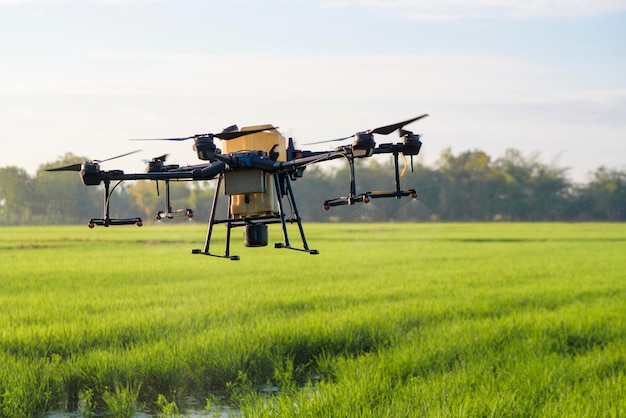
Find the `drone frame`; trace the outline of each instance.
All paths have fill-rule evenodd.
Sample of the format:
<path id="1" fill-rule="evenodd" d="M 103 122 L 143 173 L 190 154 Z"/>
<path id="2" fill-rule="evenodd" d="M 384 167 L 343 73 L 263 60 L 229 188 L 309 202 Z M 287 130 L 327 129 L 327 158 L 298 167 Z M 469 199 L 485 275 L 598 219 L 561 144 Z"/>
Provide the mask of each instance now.
<path id="1" fill-rule="evenodd" d="M 401 189 L 400 181 L 405 169 L 400 174 L 399 155 L 410 156 L 413 168 L 413 156 L 418 155 L 421 147 L 420 136 L 402 128 L 406 125 L 428 115 L 425 114 L 405 121 L 362 132 L 332 141 L 354 138 L 352 145 L 340 146 L 330 151 L 296 150 L 292 137 L 288 139 L 288 146 L 283 141 L 280 146 L 287 153 L 281 161 L 277 160 L 280 154 L 276 149 L 279 144 L 274 144 L 269 150 L 239 151 L 224 154 L 214 143 L 214 137 L 227 141 L 248 135 L 277 130 L 271 125 L 239 129 L 234 125 L 218 134 L 201 134 L 179 138 L 164 138 L 175 141 L 194 139 L 193 149 L 204 163 L 189 166 L 165 165 L 166 155 L 154 158 L 148 163 L 148 172 L 127 174 L 120 170 L 105 171 L 100 169 L 99 163 L 130 154 L 125 154 L 105 160 L 95 160 L 52 169 L 47 171 L 79 171 L 82 182 L 87 186 L 104 185 L 103 218 L 91 218 L 87 226 L 143 225 L 141 217 L 115 219 L 110 217 L 110 201 L 115 188 L 124 180 L 155 180 L 159 194 L 159 180 L 165 183 L 165 210 L 157 212 L 156 219 L 160 220 L 183 216 L 191 218 L 195 215 L 191 209 L 172 210 L 170 181 L 196 181 L 217 180 L 212 202 L 205 241 L 203 249 L 193 249 L 192 253 L 239 261 L 239 256 L 230 254 L 231 229 L 244 227 L 245 245 L 249 247 L 266 246 L 268 242 L 267 225 L 281 223 L 283 241 L 274 244 L 274 248 L 284 248 L 316 255 L 319 251 L 309 247 L 291 183 L 300 178 L 308 165 L 343 158 L 349 162 L 349 195 L 326 200 L 323 205 L 325 211 L 335 206 L 367 203 L 374 198 L 388 198 L 417 197 L 416 189 Z M 372 191 L 356 194 L 355 161 L 378 154 L 393 154 L 395 190 L 387 191 Z M 233 213 L 233 196 L 247 196 L 248 191 L 228 191 L 227 176 L 234 176 L 236 172 L 244 173 L 243 184 L 249 176 L 261 176 L 263 183 L 261 189 L 256 190 L 253 184 L 251 193 L 270 193 L 264 188 L 269 180 L 277 204 L 263 213 L 254 212 Z M 210 246 L 214 233 L 214 225 L 226 225 L 225 248 L 223 254 L 211 252 Z M 395 131 L 399 131 L 402 142 L 376 145 L 374 134 L 386 135 Z M 291 244 L 287 223 L 297 224 L 302 246 L 297 248 Z M 228 208 L 225 216 L 218 216 L 218 203 L 221 185 L 228 196 Z M 291 207 L 291 215 L 286 213 L 284 199 Z M 111 188 L 111 181 L 119 182 Z"/>
<path id="2" fill-rule="evenodd" d="M 277 200 L 279 208 L 278 213 L 254 216 L 235 217 L 231 210 L 232 196 L 229 197 L 227 218 L 217 219 L 219 191 L 224 179 L 223 173 L 218 176 L 211 208 L 204 248 L 191 250 L 193 254 L 200 254 L 234 260 L 240 260 L 239 256 L 230 254 L 230 247 L 231 229 L 238 227 L 257 228 L 251 232 L 253 244 L 249 246 L 262 246 L 267 245 L 266 229 L 257 227 L 269 224 L 281 223 L 284 242 L 274 244 L 274 248 L 282 248 L 305 252 L 314 255 L 319 254 L 319 250 L 309 249 L 304 230 L 291 183 L 290 177 L 284 173 L 276 173 L 272 174 L 277 193 Z M 226 231 L 225 248 L 223 256 L 210 252 L 210 244 L 213 232 L 213 227 L 219 224 L 226 224 Z M 287 224 L 288 223 L 297 223 L 302 243 L 302 248 L 293 247 L 290 243 Z M 283 200 L 286 196 L 293 212 L 288 218 L 286 214 Z M 260 245 L 254 245 L 261 241 Z"/>

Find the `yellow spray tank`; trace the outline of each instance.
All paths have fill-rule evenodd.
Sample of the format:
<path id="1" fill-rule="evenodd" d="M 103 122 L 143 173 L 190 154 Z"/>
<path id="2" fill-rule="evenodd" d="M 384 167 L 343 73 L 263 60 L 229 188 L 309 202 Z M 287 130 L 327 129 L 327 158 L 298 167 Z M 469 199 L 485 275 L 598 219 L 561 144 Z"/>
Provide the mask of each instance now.
<path id="1" fill-rule="evenodd" d="M 231 196 L 230 210 L 233 217 L 247 217 L 279 214 L 278 198 L 273 176 L 257 169 L 246 168 L 228 171 L 224 174 L 225 188 L 225 194 Z M 230 154 L 239 152 L 262 151 L 269 155 L 273 153 L 278 153 L 277 161 L 286 161 L 286 139 L 272 124 L 242 127 L 241 131 L 257 130 L 266 128 L 267 130 L 229 140 L 222 143 L 223 153 Z"/>

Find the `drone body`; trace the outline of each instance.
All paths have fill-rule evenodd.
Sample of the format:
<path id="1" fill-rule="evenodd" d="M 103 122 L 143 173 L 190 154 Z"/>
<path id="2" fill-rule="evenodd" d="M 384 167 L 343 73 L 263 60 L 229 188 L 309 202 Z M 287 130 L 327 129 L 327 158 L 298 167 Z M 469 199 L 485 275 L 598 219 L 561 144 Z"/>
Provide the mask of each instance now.
<path id="1" fill-rule="evenodd" d="M 235 169 L 224 172 L 225 194 L 231 197 L 230 208 L 232 215 L 238 217 L 245 217 L 266 215 L 279 212 L 276 189 L 271 174 L 263 172 L 262 170 L 244 168 L 242 169 Z M 279 162 L 286 162 L 286 141 L 283 135 L 272 125 L 260 125 L 262 126 L 245 127 L 241 128 L 241 132 L 256 131 L 262 128 L 266 130 L 237 138 L 223 143 L 223 153 L 236 155 L 247 152 L 244 150 L 257 150 L 263 155 L 267 155 L 273 160 Z"/>
<path id="2" fill-rule="evenodd" d="M 302 176 L 306 166 L 345 157 L 350 167 L 350 189 L 347 196 L 326 200 L 323 204 L 325 211 L 334 206 L 367 203 L 373 198 L 386 198 L 417 197 L 416 189 L 401 189 L 400 184 L 401 174 L 399 166 L 399 157 L 414 156 L 419 154 L 422 144 L 419 135 L 403 129 L 406 125 L 429 115 L 425 114 L 405 121 L 357 133 L 350 136 L 322 142 L 342 141 L 353 138 L 352 144 L 340 146 L 330 151 L 309 151 L 296 149 L 292 139 L 287 140 L 273 125 L 262 125 L 237 128 L 236 124 L 216 134 L 201 134 L 179 138 L 163 138 L 159 140 L 180 141 L 194 139 L 193 149 L 204 163 L 190 166 L 165 165 L 166 154 L 148 161 L 147 173 L 125 173 L 121 170 L 101 170 L 99 163 L 130 154 L 125 154 L 105 160 L 95 160 L 52 169 L 47 171 L 78 171 L 82 181 L 86 186 L 104 185 L 104 217 L 91 219 L 88 224 L 91 229 L 97 225 L 106 226 L 135 224 L 142 227 L 143 222 L 141 218 L 112 219 L 109 215 L 110 196 L 115 188 L 124 180 L 152 180 L 165 182 L 166 200 L 166 210 L 157 212 L 157 220 L 182 216 L 193 217 L 193 209 L 172 210 L 169 188 L 171 181 L 203 181 L 218 179 L 212 203 L 205 243 L 203 249 L 194 249 L 191 253 L 238 260 L 238 256 L 230 254 L 231 228 L 244 227 L 244 244 L 249 247 L 268 246 L 268 224 L 278 223 L 282 225 L 283 241 L 275 244 L 275 248 L 286 248 L 318 255 L 318 250 L 310 249 L 307 242 L 291 184 Z M 369 192 L 356 194 L 354 159 L 370 157 L 377 154 L 393 154 L 396 190 Z M 226 245 L 223 254 L 211 253 L 210 246 L 214 225 L 226 224 Z M 302 247 L 292 247 L 287 228 L 288 223 L 297 223 L 302 243 Z M 374 134 L 387 135 L 396 131 L 400 132 L 401 142 L 376 145 Z M 222 184 L 225 196 L 229 199 L 226 215 L 218 214 L 218 201 Z M 223 151 L 216 147 L 215 138 L 222 140 Z M 288 215 L 285 209 L 285 199 L 291 211 Z M 110 184 L 113 180 L 117 182 L 111 190 Z"/>

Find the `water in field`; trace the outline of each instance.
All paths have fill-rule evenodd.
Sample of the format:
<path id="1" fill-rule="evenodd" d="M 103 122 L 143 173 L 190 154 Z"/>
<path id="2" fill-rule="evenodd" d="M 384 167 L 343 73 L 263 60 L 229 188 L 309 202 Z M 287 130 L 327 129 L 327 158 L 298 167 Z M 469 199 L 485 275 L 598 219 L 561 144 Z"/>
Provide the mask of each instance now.
<path id="1" fill-rule="evenodd" d="M 192 398 L 188 398 L 180 406 L 181 412 L 174 415 L 178 417 L 191 418 L 202 418 L 206 417 L 219 418 L 229 418 L 240 416 L 240 411 L 225 405 L 216 404 L 208 409 L 203 409 L 203 405 L 198 401 Z M 73 412 L 61 411 L 51 411 L 44 416 L 47 418 L 82 418 L 80 411 Z M 142 412 L 137 412 L 132 418 L 151 418 L 163 416 L 169 416 L 165 414 Z M 103 411 L 95 414 L 95 417 L 107 417 L 111 415 Z"/>
<path id="2" fill-rule="evenodd" d="M 202 418 L 206 417 L 227 418 L 235 417 L 239 416 L 239 411 L 230 408 L 222 407 L 216 407 L 209 410 L 194 410 L 184 411 L 186 412 L 175 415 L 179 417 L 190 418 Z M 66 412 L 60 411 L 54 412 L 54 411 L 45 415 L 46 418 L 81 418 L 81 414 L 78 412 Z M 152 418 L 164 415 L 154 414 L 150 414 L 141 412 L 134 415 L 133 418 Z M 104 417 L 111 416 L 103 412 L 95 415 L 95 417 Z"/>

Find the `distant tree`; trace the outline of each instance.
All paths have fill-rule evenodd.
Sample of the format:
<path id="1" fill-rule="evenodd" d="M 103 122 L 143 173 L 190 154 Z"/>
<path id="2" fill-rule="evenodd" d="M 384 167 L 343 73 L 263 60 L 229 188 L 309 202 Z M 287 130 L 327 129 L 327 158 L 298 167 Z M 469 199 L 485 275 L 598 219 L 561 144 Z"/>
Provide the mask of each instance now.
<path id="1" fill-rule="evenodd" d="M 307 166 L 303 176 L 292 183 L 299 211 L 305 221 L 365 222 L 378 221 L 481 221 L 500 220 L 523 221 L 580 220 L 626 221 L 626 172 L 602 167 L 591 173 L 591 180 L 586 184 L 573 184 L 567 177 L 567 169 L 541 162 L 538 152 L 525 156 L 518 150 L 507 150 L 503 156 L 494 160 L 481 150 L 466 151 L 456 154 L 446 148 L 434 166 L 430 167 L 417 162 L 413 167 L 402 161 L 402 189 L 415 188 L 419 199 L 372 199 L 370 203 L 332 207 L 329 211 L 322 210 L 325 200 L 347 197 L 350 190 L 350 172 L 348 164 L 329 166 Z M 44 169 L 81 162 L 87 159 L 68 153 L 57 160 L 41 166 L 34 177 L 18 167 L 0 167 L 0 225 L 23 224 L 68 224 L 83 223 L 91 217 L 101 217 L 103 210 L 103 185 L 84 187 L 77 172 L 48 172 Z M 112 218 L 141 216 L 145 220 L 152 219 L 159 210 L 166 210 L 164 181 L 129 181 L 113 185 L 110 209 Z M 196 221 L 208 219 L 214 194 L 216 180 L 204 182 L 171 181 L 170 186 L 172 209 L 193 209 Z M 395 190 L 393 160 L 378 156 L 371 159 L 355 160 L 356 180 L 356 193 Z M 225 217 L 228 200 L 221 189 L 217 218 Z M 285 211 L 292 210 L 285 199 Z"/>
<path id="2" fill-rule="evenodd" d="M 626 221 L 626 172 L 600 167 L 592 175 L 591 181 L 586 185 L 578 188 L 576 196 L 572 203 L 575 208 L 579 218 L 586 220 Z"/>
<path id="3" fill-rule="evenodd" d="M 217 182 L 215 179 L 210 181 L 196 182 L 189 182 L 186 187 L 188 190 L 188 196 L 186 205 L 181 201 L 182 207 L 193 209 L 194 213 L 194 219 L 201 221 L 205 221 L 208 220 Z M 226 213 L 227 199 L 223 194 L 223 188 L 219 192 L 223 195 L 218 197 L 218 216 Z"/>
<path id="4" fill-rule="evenodd" d="M 33 196 L 34 182 L 25 170 L 14 166 L 8 166 L 10 167 L 0 168 L 0 225 L 23 224 L 32 222 L 32 208 L 34 201 Z"/>
<path id="5" fill-rule="evenodd" d="M 557 220 L 563 217 L 568 200 L 568 194 L 571 186 L 566 176 L 567 169 L 547 165 L 539 161 L 539 154 L 535 153 L 525 158 L 520 151 L 508 149 L 504 156 L 498 159 L 495 164 L 502 174 L 505 181 L 504 187 L 500 196 L 502 211 L 510 220 L 523 220 L 527 221 L 548 220 Z"/>
<path id="6" fill-rule="evenodd" d="M 129 198 L 133 202 L 135 207 L 139 208 L 142 211 L 141 216 L 149 219 L 153 219 L 158 210 L 164 210 L 165 205 L 160 205 L 157 196 L 157 186 L 155 181 L 143 180 L 141 181 L 136 181 L 127 186 L 125 190 Z"/>
<path id="7" fill-rule="evenodd" d="M 345 193 L 349 188 L 349 183 L 347 179 L 342 177 L 338 178 L 336 172 L 332 170 L 324 170 L 322 167 L 310 166 L 305 169 L 303 177 L 298 179 L 292 183 L 298 209 L 302 217 L 306 221 L 320 221 L 339 220 L 339 218 L 331 218 L 338 215 L 331 213 L 334 211 L 323 211 L 323 202 L 328 199 L 337 197 L 341 195 L 340 188 Z"/>
<path id="8" fill-rule="evenodd" d="M 440 202 L 440 195 L 446 186 L 446 182 L 444 177 L 439 170 L 417 163 L 410 177 L 403 182 L 403 186 L 408 187 L 415 188 L 418 194 L 417 199 L 408 203 L 403 207 L 398 210 L 397 219 L 403 221 L 435 221 L 441 219 L 442 214 L 442 210 Z"/>
<path id="9" fill-rule="evenodd" d="M 463 152 L 457 156 L 453 155 L 449 148 L 442 153 L 437 165 L 445 183 L 441 187 L 439 195 L 441 216 L 445 219 L 454 220 L 491 220 L 501 209 L 500 199 L 505 191 L 505 180 L 501 171 L 491 163 L 491 158 L 485 153 L 479 150 Z"/>
<path id="10" fill-rule="evenodd" d="M 158 211 L 167 211 L 166 192 L 166 187 L 165 182 L 161 181 L 144 180 L 140 181 L 130 182 L 124 189 L 124 197 L 120 196 L 120 200 L 127 200 L 128 202 L 125 206 L 131 211 L 139 211 L 144 220 L 149 219 L 154 219 Z M 178 182 L 172 181 L 170 184 L 170 201 L 173 211 L 181 209 L 191 209 L 194 213 L 195 219 L 208 219 L 209 214 L 214 193 L 215 182 Z M 227 199 L 223 198 L 221 203 L 223 204 Z"/>
<path id="11" fill-rule="evenodd" d="M 36 173 L 34 190 L 36 198 L 32 202 L 33 211 L 41 223 L 58 224 L 73 224 L 85 222 L 92 217 L 100 216 L 102 212 L 101 186 L 84 187 L 77 172 L 49 172 L 44 169 L 63 166 L 87 160 L 87 158 L 68 153 L 56 161 L 42 165 Z"/>

